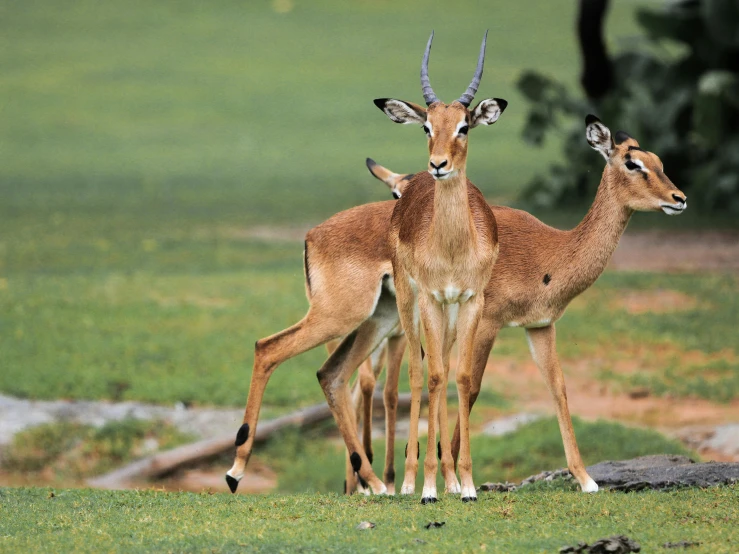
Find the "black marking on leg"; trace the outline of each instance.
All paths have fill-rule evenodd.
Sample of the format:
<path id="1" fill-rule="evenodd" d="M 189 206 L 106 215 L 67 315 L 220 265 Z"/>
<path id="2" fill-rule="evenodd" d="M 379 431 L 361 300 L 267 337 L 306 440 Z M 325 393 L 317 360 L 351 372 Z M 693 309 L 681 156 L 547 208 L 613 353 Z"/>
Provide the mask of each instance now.
<path id="1" fill-rule="evenodd" d="M 308 256 L 308 244 L 306 239 L 304 245 L 304 270 L 308 295 L 310 296 L 312 295 L 311 286 L 310 274 Z"/>
<path id="2" fill-rule="evenodd" d="M 417 442 L 417 461 L 420 457 L 420 444 L 421 443 Z"/>
<path id="3" fill-rule="evenodd" d="M 405 448 L 405 456 L 404 456 L 407 460 L 408 448 L 408 443 L 406 443 Z"/>
<path id="4" fill-rule="evenodd" d="M 347 482 L 348 481 L 344 480 L 343 487 L 343 494 L 348 495 L 349 493 L 347 489 Z"/>
<path id="5" fill-rule="evenodd" d="M 235 446 L 238 447 L 244 444 L 248 440 L 249 434 L 250 429 L 248 423 L 244 423 L 240 428 L 237 433 L 235 441 Z"/>
<path id="6" fill-rule="evenodd" d="M 438 442 L 437 443 L 437 456 L 440 461 L 442 457 L 442 455 L 440 441 Z"/>
<path id="7" fill-rule="evenodd" d="M 547 285 L 549 284 L 551 280 L 551 276 L 549 274 L 545 274 L 544 279 L 543 277 L 543 282 L 546 286 Z"/>
<path id="8" fill-rule="evenodd" d="M 370 452 L 366 452 L 366 455 L 370 464 L 374 463 L 373 462 L 373 453 L 371 450 Z"/>
<path id="9" fill-rule="evenodd" d="M 366 480 L 364 480 L 357 472 L 357 477 L 362 487 L 366 489 L 370 487 L 369 486 Z"/>
<path id="10" fill-rule="evenodd" d="M 362 464 L 361 456 L 356 452 L 353 452 L 350 457 L 350 461 L 354 471 L 358 473 L 360 469 Z"/>
<path id="11" fill-rule="evenodd" d="M 424 505 L 437 502 L 437 498 L 433 497 L 425 497 L 421 499 L 421 504 Z"/>
<path id="12" fill-rule="evenodd" d="M 425 352 L 423 348 L 423 346 L 421 346 L 421 360 L 423 361 L 425 358 Z"/>
<path id="13" fill-rule="evenodd" d="M 235 493 L 237 489 L 239 482 L 238 480 L 229 475 L 226 475 L 225 479 L 228 486 L 231 492 L 231 493 Z"/>
<path id="14" fill-rule="evenodd" d="M 390 468 L 386 471 L 385 476 L 385 482 L 388 484 L 394 484 L 395 482 L 395 473 L 394 468 Z"/>

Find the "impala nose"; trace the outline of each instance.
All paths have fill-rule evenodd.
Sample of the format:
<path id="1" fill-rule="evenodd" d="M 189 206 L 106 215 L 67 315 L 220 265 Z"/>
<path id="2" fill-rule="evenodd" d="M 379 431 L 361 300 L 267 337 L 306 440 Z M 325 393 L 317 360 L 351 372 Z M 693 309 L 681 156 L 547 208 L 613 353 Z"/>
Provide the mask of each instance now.
<path id="1" fill-rule="evenodd" d="M 686 197 L 678 195 L 679 194 L 672 194 L 672 198 L 677 202 L 683 204 L 687 203 L 686 202 Z"/>
<path id="2" fill-rule="evenodd" d="M 437 165 L 432 161 L 429 162 L 430 166 L 435 170 L 438 170 L 446 166 L 447 166 L 447 160 L 443 160 L 442 162 Z"/>

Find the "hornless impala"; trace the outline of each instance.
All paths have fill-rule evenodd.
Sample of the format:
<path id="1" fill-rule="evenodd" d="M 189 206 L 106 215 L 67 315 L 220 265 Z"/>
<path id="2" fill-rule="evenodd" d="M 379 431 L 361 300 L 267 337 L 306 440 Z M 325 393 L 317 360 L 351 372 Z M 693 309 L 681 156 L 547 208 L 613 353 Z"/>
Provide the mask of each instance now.
<path id="1" fill-rule="evenodd" d="M 563 376 L 556 356 L 554 323 L 572 299 L 592 285 L 605 268 L 633 211 L 663 211 L 669 215 L 681 214 L 687 206 L 685 196 L 665 177 L 659 157 L 641 149 L 635 140 L 624 133 L 615 133 L 615 144 L 608 129 L 592 115 L 586 119 L 586 139 L 608 161 L 594 202 L 583 221 L 573 230 L 561 231 L 548 226 L 524 211 L 496 206 L 491 206 L 498 222 L 500 250 L 493 277 L 487 287 L 485 306 L 475 342 L 474 373 L 470 395 L 470 409 L 478 395 L 486 363 L 498 331 L 504 326 L 526 326 L 532 354 L 548 385 L 554 399 L 568 465 L 584 491 L 592 492 L 598 488 L 584 470 L 570 421 Z M 236 439 L 236 460 L 225 479 L 234 493 L 251 453 L 256 425 L 265 387 L 273 371 L 284 361 L 336 338 L 345 337 L 321 369 L 347 378 L 397 326 L 399 321 L 393 294 L 388 227 L 395 204 L 394 200 L 358 206 L 336 214 L 307 233 L 304 260 L 309 311 L 303 319 L 289 328 L 257 342 L 246 413 Z M 377 494 L 387 491 L 367 463 L 360 468 L 360 475 Z M 398 390 L 386 383 L 384 394 L 386 407 L 396 406 Z M 415 176 L 419 186 L 434 186 L 434 180 L 426 171 Z M 394 485 L 394 467 L 385 465 L 385 482 Z M 459 434 L 456 430 L 451 450 L 456 458 L 459 447 Z M 355 452 L 361 447 L 357 439 L 348 451 Z M 349 425 L 353 422 L 352 407 L 347 407 Z M 545 326 L 533 328 L 532 323 Z"/>
<path id="2" fill-rule="evenodd" d="M 397 203 L 391 219 L 390 236 L 394 282 L 399 313 L 408 344 L 411 391 L 411 423 L 406 454 L 405 476 L 401 494 L 414 493 L 418 459 L 418 423 L 423 382 L 420 329 L 422 323 L 428 357 L 428 437 L 424 468 L 422 503 L 437 502 L 436 479 L 437 469 L 436 434 L 439 418 L 446 423 L 446 410 L 439 411 L 440 396 L 446 389 L 445 365 L 456 337 L 459 347 L 459 367 L 456 373 L 459 398 L 459 414 L 461 443 L 459 465 L 462 501 L 476 500 L 469 443 L 469 392 L 471 387 L 473 342 L 484 304 L 484 289 L 489 281 L 498 252 L 496 221 L 481 192 L 466 179 L 467 139 L 469 130 L 481 124 L 489 125 L 495 122 L 508 104 L 500 99 L 484 99 L 473 110 L 468 109 L 480 82 L 484 64 L 485 38 L 482 43 L 476 72 L 466 92 L 452 104 L 445 104 L 436 97 L 428 80 L 428 58 L 433 36 L 432 32 L 422 62 L 421 79 L 427 109 L 404 101 L 384 99 L 374 101 L 395 123 L 421 124 L 428 137 L 429 156 L 428 171 L 436 182 L 433 187 L 417 185 L 413 180 Z M 447 492 L 460 493 L 454 469 L 447 424 L 440 428 L 440 449 Z"/>

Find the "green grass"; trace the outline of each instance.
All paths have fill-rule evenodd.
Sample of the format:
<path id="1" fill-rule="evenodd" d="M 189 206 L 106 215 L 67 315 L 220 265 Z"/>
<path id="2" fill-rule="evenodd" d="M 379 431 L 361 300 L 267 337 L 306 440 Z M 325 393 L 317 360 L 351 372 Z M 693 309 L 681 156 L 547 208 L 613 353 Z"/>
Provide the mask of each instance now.
<path id="1" fill-rule="evenodd" d="M 398 552 L 417 551 L 446 552 L 556 552 L 560 547 L 622 533 L 641 543 L 642 552 L 659 552 L 663 543 L 685 540 L 703 543 L 690 552 L 735 552 L 739 541 L 739 489 L 736 485 L 712 489 L 622 494 L 603 492 L 593 495 L 552 490 L 503 494 L 484 492 L 476 504 L 464 504 L 457 499 L 445 498 L 435 505 L 421 506 L 417 497 L 341 497 L 337 495 L 306 494 L 286 496 L 242 496 L 130 491 L 55 490 L 52 498 L 49 489 L 0 489 L 0 550 L 7 552 L 83 551 L 260 552 L 296 551 L 313 552 Z M 376 523 L 374 530 L 358 531 L 354 526 L 364 520 Z M 429 521 L 445 521 L 440 529 L 423 529 Z"/>
<path id="2" fill-rule="evenodd" d="M 142 251 L 139 271 L 101 270 L 76 273 L 30 271 L 6 277 L 0 284 L 0 368 L 0 391 L 15 395 L 34 398 L 91 398 L 132 399 L 167 403 L 182 401 L 205 405 L 241 406 L 246 398 L 255 340 L 284 328 L 303 317 L 307 306 L 304 294 L 300 243 L 269 244 L 225 239 L 211 251 L 204 245 L 213 266 L 185 270 L 179 255 L 186 257 L 185 248 L 153 253 Z M 696 395 L 723 401 L 738 397 L 736 357 L 715 361 L 708 367 L 682 361 L 679 353 L 693 349 L 711 355 L 732 348 L 739 323 L 738 280 L 732 276 L 663 275 L 607 273 L 574 304 L 558 324 L 559 352 L 563 359 L 599 358 L 592 375 L 616 383 L 624 379 L 611 371 L 613 364 L 632 356 L 639 346 L 645 371 L 629 377 L 637 384 L 647 383 L 656 394 Z M 266 394 L 266 405 L 283 409 L 320 401 L 324 398 L 314 375 L 326 356 L 321 347 L 290 361 L 274 373 Z M 696 299 L 696 306 L 688 310 L 668 313 L 633 315 L 611 304 L 624 291 L 677 290 Z M 528 359 L 528 351 L 521 330 L 503 330 L 492 355 Z M 675 352 L 667 358 L 658 357 L 665 344 Z M 407 376 L 403 370 L 401 384 L 406 390 Z"/>

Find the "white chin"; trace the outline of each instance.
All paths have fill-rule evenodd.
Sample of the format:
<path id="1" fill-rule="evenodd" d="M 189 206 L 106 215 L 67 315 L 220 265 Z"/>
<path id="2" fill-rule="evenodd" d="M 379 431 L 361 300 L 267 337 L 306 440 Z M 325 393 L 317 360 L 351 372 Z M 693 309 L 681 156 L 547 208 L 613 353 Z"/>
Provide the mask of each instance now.
<path id="1" fill-rule="evenodd" d="M 450 178 L 455 172 L 451 171 L 441 175 L 437 175 L 434 173 L 429 171 L 429 172 L 433 177 L 436 180 L 446 180 Z"/>
<path id="2" fill-rule="evenodd" d="M 682 207 L 678 209 L 677 209 L 670 206 L 664 205 L 660 208 L 668 215 L 677 215 L 681 214 L 684 210 L 686 208 Z"/>

